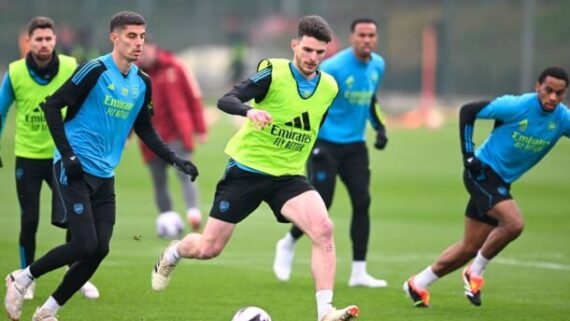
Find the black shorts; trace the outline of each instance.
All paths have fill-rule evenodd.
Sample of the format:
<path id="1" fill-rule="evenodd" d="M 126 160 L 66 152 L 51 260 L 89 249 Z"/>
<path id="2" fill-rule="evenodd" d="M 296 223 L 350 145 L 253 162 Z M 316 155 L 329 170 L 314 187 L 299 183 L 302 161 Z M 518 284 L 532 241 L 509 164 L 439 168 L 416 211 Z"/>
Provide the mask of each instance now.
<path id="1" fill-rule="evenodd" d="M 224 175 L 217 185 L 215 196 L 211 211 L 210 216 L 225 222 L 236 224 L 243 220 L 259 206 L 263 200 L 269 205 L 278 221 L 284 223 L 289 222 L 281 213 L 282 206 L 290 199 L 303 193 L 315 189 L 308 182 L 304 176 L 295 175 L 281 176 L 273 176 L 255 173 L 243 170 L 234 165 L 228 167 Z"/>
<path id="2" fill-rule="evenodd" d="M 114 184 L 114 178 L 101 178 L 85 173 L 81 179 L 69 179 L 66 175 L 61 161 L 57 161 L 53 166 L 53 185 L 52 208 L 52 224 L 59 227 L 66 228 L 69 222 L 78 221 L 105 221 L 114 224 L 116 211 Z"/>
<path id="3" fill-rule="evenodd" d="M 508 200 L 513 198 L 510 192 L 511 185 L 507 183 L 489 166 L 484 166 L 483 171 L 468 170 L 464 169 L 464 183 L 466 188 L 470 195 L 470 198 L 467 205 L 465 215 L 471 218 L 493 226 L 497 226 L 499 222 L 494 218 L 488 215 L 488 211 L 501 201 Z"/>

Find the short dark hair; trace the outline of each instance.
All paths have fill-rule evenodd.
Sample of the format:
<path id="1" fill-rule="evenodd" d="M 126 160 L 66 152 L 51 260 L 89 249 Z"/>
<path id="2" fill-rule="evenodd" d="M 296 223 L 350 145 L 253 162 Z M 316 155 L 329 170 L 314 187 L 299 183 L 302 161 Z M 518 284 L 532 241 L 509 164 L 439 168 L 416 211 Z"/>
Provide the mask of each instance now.
<path id="1" fill-rule="evenodd" d="M 371 23 L 378 27 L 377 21 L 371 18 L 358 18 L 354 20 L 353 20 L 351 24 L 351 33 L 354 32 L 356 25 L 362 23 Z"/>
<path id="2" fill-rule="evenodd" d="M 143 25 L 143 26 L 147 24 L 143 16 L 137 13 L 129 11 L 122 11 L 115 14 L 112 18 L 110 22 L 110 32 L 112 32 L 118 28 L 121 29 L 129 25 Z"/>
<path id="3" fill-rule="evenodd" d="M 540 84 L 544 83 L 545 79 L 549 76 L 557 79 L 564 80 L 566 84 L 566 88 L 568 88 L 569 82 L 569 77 L 568 73 L 564 68 L 556 66 L 552 66 L 544 69 L 540 74 L 538 80 L 539 84 Z"/>
<path id="4" fill-rule="evenodd" d="M 50 18 L 43 16 L 38 16 L 33 18 L 28 22 L 27 29 L 28 36 L 31 36 L 33 32 L 37 29 L 48 29 L 46 28 L 52 29 L 55 33 L 55 25 L 54 21 Z"/>
<path id="5" fill-rule="evenodd" d="M 307 36 L 312 37 L 318 40 L 328 43 L 332 40 L 332 30 L 329 25 L 322 17 L 315 15 L 311 15 L 303 17 L 299 20 L 297 28 L 297 38 L 302 38 L 300 37 Z"/>

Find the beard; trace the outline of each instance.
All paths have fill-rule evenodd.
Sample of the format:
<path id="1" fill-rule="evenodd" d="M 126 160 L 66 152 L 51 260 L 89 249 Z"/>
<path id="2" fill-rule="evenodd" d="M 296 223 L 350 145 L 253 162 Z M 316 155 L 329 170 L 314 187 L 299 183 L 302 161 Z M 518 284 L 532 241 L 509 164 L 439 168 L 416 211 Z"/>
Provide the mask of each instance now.
<path id="1" fill-rule="evenodd" d="M 39 52 L 37 53 L 32 53 L 33 56 L 36 61 L 43 62 L 47 62 L 51 59 L 52 55 L 52 52 L 46 53 L 48 52 Z"/>

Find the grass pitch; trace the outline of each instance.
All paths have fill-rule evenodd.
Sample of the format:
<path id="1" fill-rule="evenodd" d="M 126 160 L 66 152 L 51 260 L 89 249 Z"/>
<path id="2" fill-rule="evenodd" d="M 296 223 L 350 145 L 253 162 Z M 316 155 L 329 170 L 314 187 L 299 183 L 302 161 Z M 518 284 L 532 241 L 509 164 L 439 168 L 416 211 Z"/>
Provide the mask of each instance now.
<path id="1" fill-rule="evenodd" d="M 512 191 L 524 214 L 526 227 L 521 237 L 513 243 L 490 264 L 486 273 L 487 284 L 483 292 L 483 307 L 472 307 L 464 297 L 459 270 L 431 286 L 431 309 L 414 309 L 401 290 L 401 284 L 410 276 L 429 265 L 444 248 L 461 237 L 463 230 L 463 213 L 467 198 L 461 179 L 461 164 L 457 124 L 452 122 L 438 131 L 393 129 L 389 131 L 390 141 L 386 151 L 370 150 L 372 174 L 372 229 L 368 258 L 368 270 L 373 275 L 389 281 L 388 289 L 349 288 L 347 284 L 350 272 L 351 254 L 348 232 L 350 205 L 344 188 L 339 185 L 331 212 L 334 222 L 338 258 L 335 297 L 335 305 L 359 304 L 361 311 L 360 320 L 412 320 L 416 321 L 473 320 L 568 320 L 570 313 L 570 241 L 569 180 L 570 143 L 564 138 L 542 162 L 515 184 Z M 117 171 L 116 182 L 118 217 L 109 255 L 92 279 L 102 293 L 99 300 L 90 302 L 77 293 L 59 313 L 60 320 L 207 321 L 228 321 L 241 306 L 254 305 L 267 309 L 274 321 L 315 321 L 314 289 L 309 271 L 309 242 L 305 239 L 298 243 L 292 277 L 289 283 L 278 282 L 273 276 L 272 267 L 275 243 L 288 230 L 288 226 L 276 223 L 268 207 L 264 204 L 237 228 L 230 243 L 221 256 L 210 262 L 184 261 L 175 271 L 170 285 L 163 293 L 154 293 L 150 288 L 150 270 L 167 241 L 158 239 L 153 231 L 156 214 L 148 171 L 143 165 L 135 142 L 131 142 Z M 18 249 L 19 211 L 14 184 L 13 135 L 13 120 L 9 119 L 2 146 L 5 167 L 0 170 L 0 272 L 5 274 L 18 267 Z M 209 142 L 198 149 L 194 159 L 199 167 L 202 211 L 208 213 L 215 186 L 223 171 L 227 157 L 222 153 L 225 143 L 233 131 L 229 117 L 223 116 L 218 124 L 211 128 Z M 64 240 L 63 231 L 49 225 L 49 190 L 45 185 L 42 194 L 41 222 L 37 238 L 37 257 Z M 30 320 L 33 312 L 51 293 L 65 272 L 59 269 L 38 280 L 35 300 L 25 302 L 22 320 Z M 177 182 L 173 182 L 176 210 L 185 212 Z M 478 124 L 476 136 L 479 143 L 490 127 Z"/>

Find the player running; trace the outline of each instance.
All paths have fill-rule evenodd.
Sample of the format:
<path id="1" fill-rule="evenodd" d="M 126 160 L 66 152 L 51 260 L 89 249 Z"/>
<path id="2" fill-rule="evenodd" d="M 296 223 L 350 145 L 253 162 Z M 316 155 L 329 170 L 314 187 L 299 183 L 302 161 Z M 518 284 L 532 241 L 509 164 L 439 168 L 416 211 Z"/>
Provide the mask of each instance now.
<path id="1" fill-rule="evenodd" d="M 541 160 L 554 146 L 562 136 L 570 137 L 570 111 L 562 102 L 567 93 L 569 80 L 567 71 L 559 67 L 549 67 L 542 71 L 535 86 L 535 92 L 516 96 L 503 96 L 491 101 L 471 103 L 462 107 L 460 113 L 460 135 L 464 164 L 464 182 L 470 197 L 465 214 L 465 231 L 463 239 L 447 248 L 434 263 L 410 278 L 403 285 L 404 290 L 416 307 L 428 307 L 430 297 L 428 286 L 444 276 L 458 269 L 475 257 L 472 263 L 463 270 L 462 277 L 465 284 L 465 297 L 475 306 L 481 306 L 481 291 L 484 285 L 483 275 L 486 267 L 490 261 L 521 234 L 524 224 L 521 211 L 510 193 L 511 184 Z M 475 119 L 495 119 L 495 127 L 483 144 L 475 150 L 472 139 Z"/>

